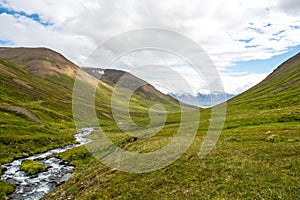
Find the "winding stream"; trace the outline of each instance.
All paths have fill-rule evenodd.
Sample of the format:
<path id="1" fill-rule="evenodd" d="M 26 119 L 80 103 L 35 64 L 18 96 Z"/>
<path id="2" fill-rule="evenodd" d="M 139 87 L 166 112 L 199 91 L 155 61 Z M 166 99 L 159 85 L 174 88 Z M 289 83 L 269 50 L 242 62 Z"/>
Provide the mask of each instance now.
<path id="1" fill-rule="evenodd" d="M 74 172 L 74 166 L 70 166 L 67 162 L 55 157 L 48 157 L 56 153 L 60 153 L 73 148 L 89 143 L 92 140 L 84 137 L 91 133 L 95 129 L 91 128 L 84 128 L 81 133 L 74 135 L 75 138 L 78 144 L 74 144 L 63 147 L 50 150 L 46 152 L 31 156 L 26 158 L 15 160 L 10 163 L 3 164 L 2 167 L 4 172 L 1 176 L 1 179 L 6 180 L 7 183 L 11 183 L 16 185 L 16 188 L 13 194 L 9 195 L 11 199 L 20 200 L 35 200 L 39 199 L 54 189 L 58 185 L 66 181 L 71 177 Z M 21 161 L 26 159 L 30 160 L 34 160 L 43 163 L 46 167 L 46 171 L 41 172 L 36 175 L 31 176 L 20 170 Z"/>

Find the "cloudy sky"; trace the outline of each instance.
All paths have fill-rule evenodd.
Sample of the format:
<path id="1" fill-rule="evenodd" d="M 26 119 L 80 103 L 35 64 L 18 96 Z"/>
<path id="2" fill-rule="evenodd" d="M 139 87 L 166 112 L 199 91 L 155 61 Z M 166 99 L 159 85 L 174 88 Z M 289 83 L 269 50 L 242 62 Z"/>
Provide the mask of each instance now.
<path id="1" fill-rule="evenodd" d="M 143 27 L 157 27 L 176 31 L 185 35 L 200 45 L 213 61 L 221 75 L 226 92 L 237 94 L 249 88 L 263 79 L 284 60 L 300 51 L 300 1 L 294 0 L 232 0 L 228 1 L 218 0 L 204 1 L 196 0 L 182 1 L 166 0 L 162 1 L 146 0 L 114 0 L 110 1 L 100 0 L 62 0 L 58 1 L 48 0 L 0 0 L 0 46 L 7 46 L 48 47 L 61 53 L 71 60 L 79 65 L 83 65 L 85 60 L 91 52 L 101 43 L 120 33 Z M 117 67 L 122 62 L 122 69 L 132 65 L 135 59 L 155 58 L 152 64 L 159 65 L 169 64 L 176 66 L 182 65 L 180 69 L 182 70 L 183 63 L 174 63 L 172 56 L 160 55 L 154 52 L 144 52 L 129 55 L 124 57 L 113 66 Z"/>

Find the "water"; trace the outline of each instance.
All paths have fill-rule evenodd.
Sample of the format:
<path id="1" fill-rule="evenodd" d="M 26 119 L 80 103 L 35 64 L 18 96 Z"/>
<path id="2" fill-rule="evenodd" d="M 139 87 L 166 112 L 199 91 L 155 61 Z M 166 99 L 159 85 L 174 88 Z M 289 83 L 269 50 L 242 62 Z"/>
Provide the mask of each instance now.
<path id="1" fill-rule="evenodd" d="M 13 194 L 10 195 L 11 199 L 20 200 L 35 200 L 39 199 L 54 189 L 58 185 L 66 181 L 71 177 L 74 172 L 74 166 L 70 166 L 67 162 L 55 157 L 48 157 L 56 153 L 60 153 L 65 151 L 91 142 L 91 139 L 84 137 L 90 133 L 95 129 L 91 128 L 84 128 L 81 133 L 74 135 L 75 138 L 78 144 L 69 145 L 64 147 L 54 149 L 46 152 L 31 156 L 27 158 L 15 160 L 10 163 L 3 164 L 2 167 L 4 171 L 0 179 L 6 180 L 7 183 L 11 183 L 16 185 L 16 188 Z M 22 160 L 34 160 L 43 163 L 46 167 L 46 171 L 41 172 L 36 175 L 31 176 L 20 170 L 20 167 Z"/>

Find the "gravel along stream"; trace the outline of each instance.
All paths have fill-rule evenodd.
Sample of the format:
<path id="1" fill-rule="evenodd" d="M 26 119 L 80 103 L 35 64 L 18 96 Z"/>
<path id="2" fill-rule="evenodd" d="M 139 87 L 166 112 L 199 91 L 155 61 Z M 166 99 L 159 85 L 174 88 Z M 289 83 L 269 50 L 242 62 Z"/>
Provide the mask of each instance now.
<path id="1" fill-rule="evenodd" d="M 68 163 L 58 158 L 51 156 L 56 153 L 60 153 L 65 151 L 91 142 L 91 139 L 84 137 L 92 133 L 94 129 L 89 127 L 90 128 L 84 128 L 81 133 L 74 135 L 75 138 L 78 143 L 59 148 L 53 149 L 46 152 L 31 156 L 27 158 L 15 160 L 10 163 L 6 163 L 2 165 L 3 173 L 0 178 L 4 180 L 8 183 L 15 184 L 16 186 L 15 192 L 8 197 L 14 200 L 36 200 L 41 198 L 47 193 L 51 191 L 58 185 L 66 181 L 71 177 L 74 172 L 74 166 L 69 165 Z M 36 175 L 29 175 L 20 169 L 21 164 L 23 160 L 33 160 L 41 163 L 45 165 L 46 171 L 41 172 Z"/>

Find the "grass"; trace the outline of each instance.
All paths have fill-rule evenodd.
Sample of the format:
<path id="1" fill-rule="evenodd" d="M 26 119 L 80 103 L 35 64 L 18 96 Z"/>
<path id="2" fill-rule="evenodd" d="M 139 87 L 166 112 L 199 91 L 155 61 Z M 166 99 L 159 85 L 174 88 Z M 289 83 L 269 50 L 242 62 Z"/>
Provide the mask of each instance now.
<path id="1" fill-rule="evenodd" d="M 11 184 L 6 184 L 5 181 L 1 180 L 0 181 L 0 197 L 3 197 L 8 195 L 12 193 L 13 193 L 14 189 L 15 189 L 15 185 Z"/>
<path id="2" fill-rule="evenodd" d="M 35 175 L 39 173 L 40 172 L 45 171 L 46 168 L 42 163 L 31 160 L 23 160 L 21 164 L 21 165 L 20 169 L 30 175 Z"/>
<path id="3" fill-rule="evenodd" d="M 50 57 L 40 58 L 30 57 L 22 63 L 17 65 L 8 59 L 0 58 L 0 70 L 5 70 L 6 73 L 0 73 L 0 106 L 16 106 L 27 109 L 39 118 L 40 122 L 37 122 L 21 114 L 5 109 L 0 109 L 0 164 L 10 162 L 14 159 L 21 158 L 25 155 L 31 155 L 51 149 L 67 145 L 76 142 L 72 135 L 76 133 L 72 112 L 72 93 L 74 81 L 74 77 L 62 74 L 50 75 L 43 77 L 36 76 L 25 70 L 26 62 L 36 59 L 48 60 L 55 64 L 55 60 Z M 110 88 L 97 88 L 96 104 L 99 116 L 105 122 L 107 130 L 118 129 L 117 125 L 106 117 L 112 114 L 109 106 L 104 106 L 109 104 L 112 92 Z M 154 102 L 146 99 L 138 94 L 134 94 L 134 107 L 132 111 L 137 115 L 135 121 L 142 124 L 146 122 L 143 118 L 147 115 L 145 106 L 152 106 Z M 15 78 L 30 86 L 29 88 L 19 84 L 15 81 Z M 164 104 L 171 109 L 176 105 L 167 103 Z"/>
<path id="4" fill-rule="evenodd" d="M 83 146 L 78 149 L 73 149 L 60 154 L 61 158 L 69 161 L 76 166 L 76 174 L 66 183 L 60 186 L 53 192 L 47 195 L 45 199 L 55 198 L 60 199 L 68 197 L 76 199 L 297 199 L 300 192 L 300 147 L 300 126 L 295 117 L 285 121 L 280 121 L 281 117 L 294 113 L 299 106 L 292 102 L 285 107 L 278 106 L 278 108 L 269 110 L 263 109 L 259 112 L 255 108 L 241 111 L 229 102 L 227 119 L 222 134 L 215 148 L 205 158 L 201 159 L 197 156 L 209 123 L 210 109 L 201 110 L 201 117 L 197 135 L 189 150 L 179 159 L 167 167 L 150 173 L 138 174 L 127 173 L 113 170 L 99 162 Z M 144 140 L 139 139 L 129 145 L 123 146 L 132 138 L 117 132 L 107 132 L 108 137 L 118 145 L 129 151 L 136 152 L 146 152 L 155 150 L 168 143 L 180 125 L 174 122 L 179 119 L 178 112 L 169 117 L 164 130 L 150 139 Z"/>
<path id="5" fill-rule="evenodd" d="M 66 198 L 79 199 L 221 199 L 298 199 L 300 192 L 300 127 L 299 123 L 300 103 L 300 92 L 299 71 L 300 63 L 299 59 L 285 65 L 277 70 L 264 81 L 250 90 L 227 102 L 227 114 L 224 128 L 217 144 L 209 154 L 201 160 L 198 156 L 199 150 L 209 125 L 209 120 L 211 116 L 211 109 L 200 110 L 200 120 L 196 138 L 186 153 L 170 165 L 154 172 L 138 174 L 121 172 L 108 167 L 97 160 L 83 147 L 67 151 L 59 155 L 63 159 L 70 161 L 76 166 L 76 173 L 69 181 L 55 189 L 52 193 L 47 194 L 44 199 L 62 199 Z M 131 137 L 116 128 L 112 120 L 106 119 L 99 119 L 107 136 L 117 145 L 128 151 L 137 152 L 149 152 L 160 148 L 165 145 L 171 140 L 178 129 L 181 115 L 174 109 L 168 116 L 164 129 L 150 139 L 139 139 L 133 142 Z M 143 116 L 137 117 L 132 111 L 132 118 L 142 121 Z M 149 119 L 145 118 L 141 124 L 147 124 Z"/>
<path id="6" fill-rule="evenodd" d="M 46 195 L 44 199 L 188 199 L 298 199 L 300 192 L 300 127 L 299 122 L 300 104 L 299 59 L 295 59 L 277 70 L 264 81 L 250 90 L 227 102 L 227 114 L 224 128 L 217 144 L 209 154 L 201 160 L 198 156 L 200 148 L 210 123 L 211 115 L 211 109 L 200 110 L 200 116 L 199 125 L 195 139 L 189 149 L 177 160 L 170 165 L 153 172 L 138 174 L 121 172 L 107 167 L 93 157 L 85 147 L 74 148 L 58 155 L 65 160 L 76 166 L 76 172 L 73 177 L 50 193 Z M 39 78 L 28 73 L 22 68 L 11 63 L 1 58 L 0 62 L 23 81 L 29 83 L 35 90 L 25 89 L 14 82 L 6 75 L 1 75 L 0 90 L 1 105 L 14 105 L 26 108 L 39 117 L 41 125 L 23 116 L 5 111 L 0 111 L 0 149 L 0 163 L 6 162 L 21 156 L 23 152 L 30 154 L 74 142 L 72 135 L 75 131 L 71 111 L 71 93 L 72 79 L 66 75 L 49 76 L 44 79 Z M 135 138 L 123 132 L 112 118 L 112 114 L 110 101 L 112 90 L 105 87 L 98 87 L 95 98 L 97 114 L 102 129 L 114 144 L 128 151 L 135 152 L 149 152 L 157 150 L 169 143 L 177 132 L 180 126 L 181 114 L 176 102 L 152 101 L 137 93 L 132 95 L 130 101 L 130 112 L 132 120 L 141 127 L 146 127 L 150 122 L 148 109 L 158 103 L 162 104 L 167 112 L 166 122 L 162 130 L 150 138 Z M 127 126 L 124 130 L 143 132 L 142 128 Z M 120 112 L 118 117 L 125 119 L 126 113 Z M 125 89 L 120 91 L 123 95 L 129 92 Z M 119 101 L 119 105 L 124 106 L 125 102 Z M 92 138 L 98 137 L 95 132 Z M 152 124 L 152 129 L 158 124 Z M 109 150 L 105 149 L 104 154 Z"/>
<path id="7" fill-rule="evenodd" d="M 12 161 L 14 159 L 23 157 L 25 155 L 31 155 L 51 149 L 70 144 L 75 142 L 73 135 L 76 131 L 72 120 L 71 107 L 71 95 L 72 88 L 70 82 L 73 78 L 61 74 L 59 78 L 50 76 L 43 78 L 35 76 L 26 71 L 21 65 L 17 65 L 6 59 L 0 58 L 0 67 L 10 73 L 0 73 L 0 106 L 16 106 L 24 108 L 30 111 L 39 118 L 41 122 L 39 123 L 23 115 L 7 110 L 0 109 L 0 164 Z M 4 181 L 0 182 L 0 197 L 6 196 L 14 190 L 13 185 L 6 185 Z M 32 89 L 18 84 L 14 79 L 18 79 L 30 85 Z M 35 173 L 35 168 L 32 172 L 29 167 L 28 173 Z"/>
<path id="8" fill-rule="evenodd" d="M 1 74 L 0 89 L 0 105 L 5 106 L 18 106 L 26 109 L 30 111 L 40 119 L 41 123 L 36 122 L 22 115 L 5 110 L 0 110 L 0 146 L 1 150 L 0 155 L 0 164 L 11 161 L 16 158 L 20 158 L 25 153 L 30 155 L 60 146 L 63 146 L 74 142 L 72 135 L 74 133 L 74 124 L 72 120 L 71 107 L 71 103 L 64 103 L 69 100 L 71 102 L 71 94 L 72 88 L 70 84 L 71 78 L 65 75 L 61 75 L 59 80 L 51 77 L 40 78 L 31 74 L 21 67 L 12 63 L 8 60 L 0 58 L 0 63 L 8 71 L 13 74 L 19 79 L 31 85 L 34 89 L 29 89 L 18 84 L 13 81 L 14 77 L 9 76 L 5 74 Z"/>
<path id="9" fill-rule="evenodd" d="M 300 145 L 299 141 L 300 135 L 298 131 L 279 131 L 272 134 L 277 134 L 280 140 L 276 141 L 268 139 L 271 134 L 267 134 L 265 131 L 237 131 L 233 133 L 230 131 L 224 131 L 217 145 L 211 153 L 203 159 L 199 159 L 197 155 L 204 133 L 200 132 L 191 147 L 181 158 L 170 165 L 160 170 L 149 173 L 139 174 L 126 173 L 112 170 L 93 158 L 83 147 L 79 150 L 74 149 L 62 154 L 62 158 L 73 161 L 71 162 L 76 165 L 76 174 L 65 184 L 56 189 L 53 193 L 46 196 L 46 199 L 55 198 L 62 199 L 67 196 L 72 198 L 85 199 L 156 199 L 164 198 L 169 199 L 281 199 L 297 199 L 300 191 L 299 184 L 299 173 L 300 169 L 299 150 Z M 74 160 L 74 153 L 79 160 Z M 83 159 L 80 155 L 85 155 Z"/>

